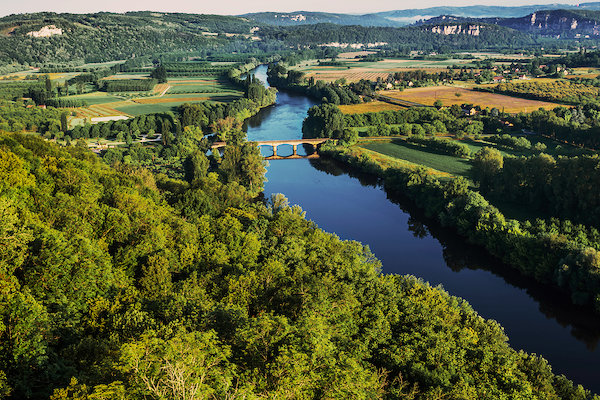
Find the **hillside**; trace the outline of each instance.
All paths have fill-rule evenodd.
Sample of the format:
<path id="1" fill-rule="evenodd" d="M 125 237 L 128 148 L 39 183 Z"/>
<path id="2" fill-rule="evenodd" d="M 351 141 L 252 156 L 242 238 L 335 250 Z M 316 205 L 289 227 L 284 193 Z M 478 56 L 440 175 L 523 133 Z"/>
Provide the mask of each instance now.
<path id="1" fill-rule="evenodd" d="M 152 54 L 217 48 L 235 40 L 250 41 L 248 37 L 255 23 L 238 17 L 208 15 L 141 12 L 123 14 L 109 13 L 83 14 L 66 14 L 44 13 L 13 15 L 0 19 L 0 63 L 9 63 L 16 62 L 21 64 L 38 65 L 51 62 L 71 63 L 98 62 L 131 58 Z M 214 36 L 220 33 L 228 33 L 229 37 Z"/>
<path id="2" fill-rule="evenodd" d="M 508 28 L 486 24 L 478 24 L 472 30 L 468 24 L 457 29 L 451 34 L 444 34 L 433 27 L 409 27 L 399 28 L 379 27 L 339 26 L 332 24 L 318 24 L 288 27 L 265 27 L 260 31 L 264 39 L 281 40 L 291 46 L 304 45 L 328 45 L 336 47 L 367 47 L 382 43 L 403 50 L 440 51 L 448 51 L 452 49 L 500 49 L 512 46 L 537 46 L 536 38 Z"/>
<path id="3" fill-rule="evenodd" d="M 433 25 L 470 24 L 494 24 L 516 30 L 523 33 L 566 38 L 575 38 L 583 36 L 588 36 L 592 37 L 600 35 L 600 11 L 590 10 L 569 10 L 562 9 L 558 10 L 537 11 L 523 17 L 515 18 L 472 18 L 453 15 L 442 15 L 432 18 L 418 21 L 415 25 Z"/>
<path id="4" fill-rule="evenodd" d="M 524 17 L 499 20 L 498 24 L 525 32 L 537 33 L 544 35 L 559 35 L 569 37 L 577 35 L 585 35 L 596 36 L 600 35 L 600 11 L 582 10 L 551 10 L 533 13 Z"/>
<path id="5" fill-rule="evenodd" d="M 517 18 L 540 11 L 561 9 L 578 10 L 600 10 L 600 2 L 591 2 L 577 5 L 563 4 L 545 4 L 521 6 L 489 6 L 479 5 L 458 7 L 452 6 L 443 6 L 418 9 L 411 9 L 397 10 L 358 15 L 334 13 L 299 11 L 285 13 L 281 12 L 265 12 L 244 14 L 240 16 L 262 23 L 277 26 L 288 26 L 321 23 L 332 23 L 342 25 L 383 26 L 405 26 L 421 20 L 425 20 L 444 15 L 466 18 Z"/>
<path id="6" fill-rule="evenodd" d="M 260 23 L 278 26 L 285 26 L 302 25 L 322 23 L 331 23 L 341 25 L 383 26 L 399 26 L 400 24 L 377 14 L 354 15 L 348 14 L 342 14 L 319 12 L 296 11 L 287 13 L 271 12 L 252 13 L 241 15 L 241 17 L 250 19 Z"/>
<path id="7" fill-rule="evenodd" d="M 235 150 L 226 149 L 219 174 L 202 172 L 191 183 L 170 179 L 125 164 L 111 168 L 83 148 L 62 148 L 32 136 L 0 134 L 0 205 L 0 339 L 0 398 L 5 399 L 150 399 L 214 398 L 221 399 L 329 398 L 376 399 L 410 398 L 587 399 L 592 396 L 563 376 L 556 376 L 544 359 L 512 349 L 502 328 L 496 321 L 482 319 L 466 302 L 410 276 L 381 275 L 379 261 L 359 242 L 343 241 L 306 220 L 300 207 L 290 207 L 281 195 L 268 203 L 253 198 L 241 181 L 226 179 L 223 173 Z"/>

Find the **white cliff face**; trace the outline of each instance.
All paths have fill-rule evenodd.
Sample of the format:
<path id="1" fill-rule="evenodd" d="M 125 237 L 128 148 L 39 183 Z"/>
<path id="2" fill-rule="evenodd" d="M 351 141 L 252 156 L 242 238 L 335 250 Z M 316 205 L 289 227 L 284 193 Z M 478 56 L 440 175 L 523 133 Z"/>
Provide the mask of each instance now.
<path id="1" fill-rule="evenodd" d="M 578 23 L 576 19 L 573 19 L 571 23 L 571 30 L 573 30 L 577 28 Z"/>
<path id="2" fill-rule="evenodd" d="M 536 15 L 537 17 L 536 13 L 532 13 L 531 18 L 531 24 L 532 26 L 535 25 L 536 19 Z"/>
<path id="3" fill-rule="evenodd" d="M 479 36 L 481 32 L 481 25 L 469 25 L 463 29 L 463 25 L 445 25 L 443 26 L 435 26 L 431 28 L 431 32 L 446 35 L 467 34 L 465 35 Z"/>
<path id="4" fill-rule="evenodd" d="M 363 43 L 349 43 L 329 42 L 331 43 L 326 43 L 318 45 L 321 47 L 333 47 L 345 49 L 346 48 L 356 49 L 367 48 L 380 47 L 388 44 L 387 42 Z"/>
<path id="5" fill-rule="evenodd" d="M 295 14 L 297 15 L 289 14 L 282 14 L 280 15 L 274 15 L 275 18 L 289 19 L 296 22 L 306 21 L 306 16 L 302 14 Z"/>
<path id="6" fill-rule="evenodd" d="M 26 33 L 27 36 L 36 37 L 36 38 L 53 36 L 54 35 L 62 35 L 64 31 L 60 28 L 58 28 L 54 25 L 43 26 L 39 31 L 34 31 Z"/>

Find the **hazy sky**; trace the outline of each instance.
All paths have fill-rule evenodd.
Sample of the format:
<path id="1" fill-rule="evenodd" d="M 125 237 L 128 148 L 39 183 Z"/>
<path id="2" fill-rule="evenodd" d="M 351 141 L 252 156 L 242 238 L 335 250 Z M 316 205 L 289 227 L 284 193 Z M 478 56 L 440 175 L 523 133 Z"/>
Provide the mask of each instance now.
<path id="1" fill-rule="evenodd" d="M 4 16 L 8 14 L 45 11 L 83 13 L 87 12 L 108 11 L 119 12 L 145 10 L 198 13 L 237 14 L 259 11 L 295 11 L 299 10 L 353 13 L 366 13 L 370 12 L 412 8 L 421 8 L 442 5 L 449 5 L 448 1 L 440 0 L 303 0 L 177 0 L 103 0 L 99 1 L 81 0 L 0 0 L 0 15 Z M 547 4 L 556 3 L 556 1 L 530 0 L 505 0 L 500 2 L 492 0 L 455 0 L 450 4 L 457 6 L 480 4 L 495 5 L 504 5 Z M 578 4 L 576 0 L 559 1 L 562 4 Z"/>

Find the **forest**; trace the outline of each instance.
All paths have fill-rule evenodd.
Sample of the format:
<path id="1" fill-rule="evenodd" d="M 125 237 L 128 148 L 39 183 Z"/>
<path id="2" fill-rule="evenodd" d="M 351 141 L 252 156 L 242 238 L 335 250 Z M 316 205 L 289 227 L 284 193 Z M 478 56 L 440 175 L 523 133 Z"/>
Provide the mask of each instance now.
<path id="1" fill-rule="evenodd" d="M 391 48 L 397 51 L 417 50 L 422 51 L 438 51 L 443 53 L 460 49 L 495 49 L 531 47 L 539 43 L 539 39 L 517 31 L 492 25 L 483 25 L 479 36 L 463 35 L 441 35 L 431 32 L 425 27 L 410 27 L 400 28 L 378 27 L 344 26 L 321 23 L 323 24 L 293 26 L 289 27 L 263 27 L 260 34 L 266 39 L 279 40 L 295 46 L 308 44 L 315 45 L 326 43 L 368 43 L 385 42 L 389 44 Z"/>
<path id="2" fill-rule="evenodd" d="M 209 162 L 200 152 L 188 181 L 176 180 L 120 163 L 111 168 L 79 147 L 61 148 L 32 136 L 5 134 L 0 137 L 0 208 L 1 313 L 0 392 L 1 397 L 68 399 L 117 398 L 131 399 L 194 396 L 204 397 L 410 399 L 450 397 L 467 399 L 536 398 L 591 399 L 591 394 L 563 377 L 554 375 L 544 359 L 511 349 L 500 325 L 480 318 L 467 303 L 415 278 L 381 274 L 379 262 L 360 243 L 340 240 L 306 220 L 299 206 L 290 207 L 283 196 L 263 200 L 255 195 L 261 190 L 264 170 L 249 175 L 237 169 L 257 148 L 243 144 L 227 147 L 222 159 Z M 246 177 L 258 177 L 253 187 Z"/>

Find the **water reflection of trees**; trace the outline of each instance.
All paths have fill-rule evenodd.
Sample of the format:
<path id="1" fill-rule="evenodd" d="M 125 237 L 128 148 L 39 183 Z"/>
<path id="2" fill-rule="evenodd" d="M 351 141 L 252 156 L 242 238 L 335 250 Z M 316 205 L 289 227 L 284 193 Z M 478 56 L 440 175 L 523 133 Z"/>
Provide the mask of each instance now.
<path id="1" fill-rule="evenodd" d="M 388 200 L 397 205 L 410 216 L 408 223 L 408 229 L 418 238 L 424 238 L 430 235 L 441 243 L 443 250 L 443 256 L 446 264 L 452 271 L 457 272 L 465 269 L 476 270 L 486 270 L 497 276 L 501 277 L 506 283 L 518 288 L 525 290 L 528 295 L 538 303 L 540 312 L 548 318 L 555 319 L 562 327 L 571 327 L 571 336 L 584 343 L 589 350 L 595 350 L 600 340 L 600 320 L 591 308 L 573 305 L 570 300 L 568 295 L 558 289 L 549 288 L 521 274 L 517 271 L 503 263 L 481 247 L 467 243 L 465 238 L 458 235 L 452 230 L 444 227 L 424 214 L 411 200 L 400 196 L 392 196 L 386 192 Z M 337 161 L 325 158 L 310 160 L 311 165 L 318 170 L 335 176 L 346 175 L 357 179 L 363 186 L 374 187 L 381 186 L 379 178 L 349 168 L 345 165 Z"/>

